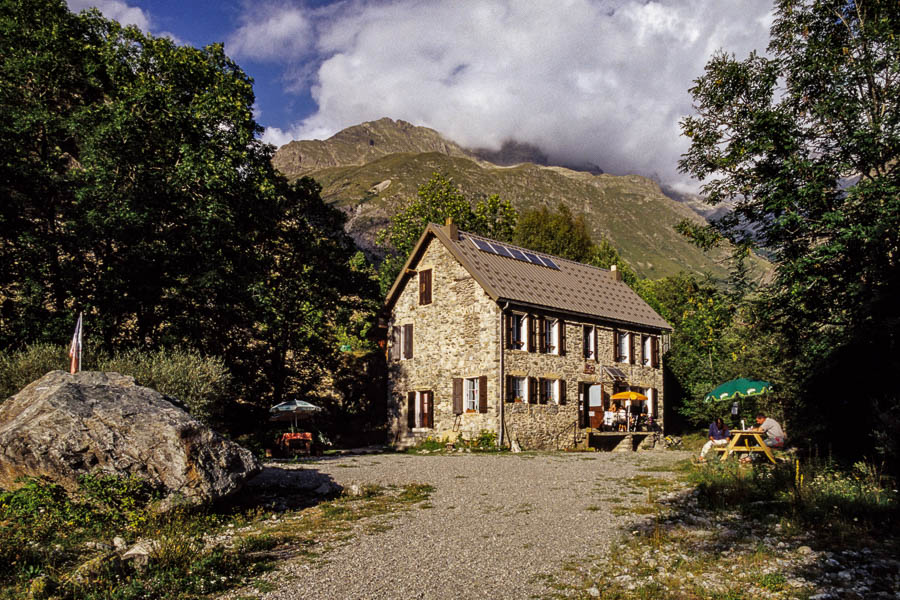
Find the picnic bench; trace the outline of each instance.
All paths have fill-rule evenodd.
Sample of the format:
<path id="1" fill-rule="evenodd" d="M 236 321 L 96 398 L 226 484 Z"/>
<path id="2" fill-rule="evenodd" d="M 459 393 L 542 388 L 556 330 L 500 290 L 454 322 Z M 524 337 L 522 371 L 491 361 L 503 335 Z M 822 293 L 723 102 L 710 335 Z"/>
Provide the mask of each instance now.
<path id="1" fill-rule="evenodd" d="M 748 456 L 754 453 L 762 453 L 773 464 L 777 464 L 770 447 L 765 444 L 762 432 L 753 430 L 731 430 L 732 436 L 725 448 L 717 447 L 716 451 L 723 453 L 720 460 L 725 461 L 731 454 L 740 453 L 747 453 Z"/>

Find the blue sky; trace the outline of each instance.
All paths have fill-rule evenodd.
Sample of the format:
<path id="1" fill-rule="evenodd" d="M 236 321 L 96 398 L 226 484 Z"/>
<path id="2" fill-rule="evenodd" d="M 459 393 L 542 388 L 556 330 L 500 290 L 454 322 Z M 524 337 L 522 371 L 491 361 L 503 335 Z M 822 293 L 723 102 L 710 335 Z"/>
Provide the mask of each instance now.
<path id="1" fill-rule="evenodd" d="M 535 144 L 556 160 L 577 163 L 591 162 L 615 174 L 638 173 L 690 192 L 697 186 L 676 172 L 678 156 L 688 147 L 677 124 L 692 109 L 688 89 L 711 55 L 722 47 L 742 58 L 752 50 L 765 51 L 771 19 L 772 0 L 66 0 L 73 11 L 96 5 L 104 15 L 195 47 L 224 41 L 226 51 L 255 81 L 257 120 L 265 128 L 264 139 L 278 146 L 294 139 L 323 139 L 348 126 L 386 116 L 433 128 L 465 146 L 498 148 L 506 139 Z"/>

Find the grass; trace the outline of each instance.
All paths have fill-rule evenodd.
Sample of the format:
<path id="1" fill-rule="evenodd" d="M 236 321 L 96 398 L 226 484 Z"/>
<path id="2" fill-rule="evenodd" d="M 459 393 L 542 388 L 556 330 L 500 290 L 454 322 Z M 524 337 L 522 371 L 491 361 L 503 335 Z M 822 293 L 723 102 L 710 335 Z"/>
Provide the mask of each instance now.
<path id="1" fill-rule="evenodd" d="M 616 542 L 605 557 L 573 561 L 545 579 L 553 597 L 594 598 L 624 600 L 667 598 L 678 600 L 754 600 L 758 598 L 803 600 L 822 591 L 824 574 L 836 570 L 823 561 L 846 552 L 846 565 L 859 565 L 859 556 L 870 556 L 874 562 L 892 559 L 900 550 L 900 520 L 896 482 L 870 462 L 841 467 L 828 461 L 744 467 L 733 461 L 695 466 L 686 461 L 676 465 L 681 484 L 693 492 L 670 504 L 659 503 L 657 493 L 670 489 L 664 480 L 643 474 L 624 481 L 630 490 L 645 490 L 647 502 L 614 506 L 615 515 L 645 515 L 631 532 Z M 871 594 L 896 594 L 890 578 L 872 577 L 865 580 Z"/>
<path id="2" fill-rule="evenodd" d="M 352 537 L 352 523 L 366 521 L 363 531 L 380 531 L 389 526 L 385 521 L 394 512 L 425 504 L 434 488 L 419 484 L 385 487 L 365 486 L 359 495 L 309 501 L 304 508 L 271 514 L 252 503 L 200 508 L 183 507 L 162 513 L 156 510 L 157 493 L 139 480 L 108 477 L 84 477 L 77 493 L 69 495 L 57 485 L 41 480 L 27 480 L 19 490 L 0 493 L 0 600 L 24 598 L 68 600 L 197 599 L 245 585 L 268 586 L 257 577 L 273 568 L 276 561 L 292 557 L 318 558 L 333 543 Z M 152 541 L 146 566 L 119 559 L 109 542 L 119 536 L 130 546 L 139 540 Z"/>

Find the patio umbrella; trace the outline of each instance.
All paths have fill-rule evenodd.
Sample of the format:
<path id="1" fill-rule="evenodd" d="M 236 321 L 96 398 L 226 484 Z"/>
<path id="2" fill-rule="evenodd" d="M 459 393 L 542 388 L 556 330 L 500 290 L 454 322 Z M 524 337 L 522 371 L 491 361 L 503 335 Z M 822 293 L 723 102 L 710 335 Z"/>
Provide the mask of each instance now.
<path id="1" fill-rule="evenodd" d="M 615 400 L 647 401 L 648 397 L 644 395 L 637 392 L 631 391 L 627 391 L 625 392 L 621 392 L 613 395 L 609 398 Z"/>
<path id="2" fill-rule="evenodd" d="M 638 401 L 646 401 L 648 398 L 644 395 L 637 392 L 631 391 L 627 391 L 623 392 L 620 392 L 609 397 L 613 400 Z M 630 431 L 631 429 L 630 423 L 626 423 L 626 430 Z"/>
<path id="3" fill-rule="evenodd" d="M 270 408 L 270 421 L 292 421 L 292 432 L 297 424 L 297 418 L 299 415 L 310 414 L 322 409 L 304 400 L 293 400 L 281 403 Z"/>
<path id="4" fill-rule="evenodd" d="M 743 378 L 738 378 L 722 384 L 707 394 L 704 399 L 707 402 L 715 400 L 732 400 L 745 397 L 759 396 L 768 393 L 772 391 L 772 385 L 768 382 Z"/>

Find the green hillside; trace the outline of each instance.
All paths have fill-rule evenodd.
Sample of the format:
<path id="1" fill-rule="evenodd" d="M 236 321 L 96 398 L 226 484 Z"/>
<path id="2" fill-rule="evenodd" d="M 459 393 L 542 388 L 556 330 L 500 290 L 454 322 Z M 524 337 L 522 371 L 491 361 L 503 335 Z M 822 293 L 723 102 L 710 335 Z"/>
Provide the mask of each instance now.
<path id="1" fill-rule="evenodd" d="M 564 168 L 527 163 L 509 167 L 501 167 L 478 159 L 448 141 L 446 150 L 429 152 L 403 151 L 388 153 L 389 148 L 419 147 L 434 143 L 433 130 L 402 125 L 402 133 L 390 138 L 391 120 L 384 119 L 364 125 L 376 125 L 381 138 L 371 146 L 358 125 L 354 137 L 370 148 L 379 147 L 382 155 L 363 156 L 368 150 L 359 150 L 347 141 L 344 131 L 327 141 L 295 142 L 279 150 L 275 162 L 290 179 L 309 174 L 323 186 L 323 198 L 346 211 L 349 217 L 348 230 L 361 247 L 373 253 L 375 235 L 407 200 L 414 197 L 418 186 L 427 181 L 434 171 L 449 175 L 468 197 L 475 198 L 495 193 L 510 201 L 519 211 L 544 204 L 552 208 L 563 202 L 574 212 L 584 214 L 595 239 L 607 238 L 641 276 L 658 278 L 684 271 L 723 277 L 727 274 L 724 250 L 713 256 L 703 253 L 674 231 L 674 224 L 685 218 L 702 221 L 690 208 L 667 197 L 655 182 L 640 176 L 596 175 Z M 284 157 L 289 150 L 294 160 L 304 152 L 321 164 L 326 153 L 330 162 L 346 164 L 313 169 L 292 170 Z M 415 137 L 415 129 L 425 130 L 425 141 L 410 143 Z M 756 269 L 760 275 L 767 270 L 767 263 L 756 258 Z"/>

